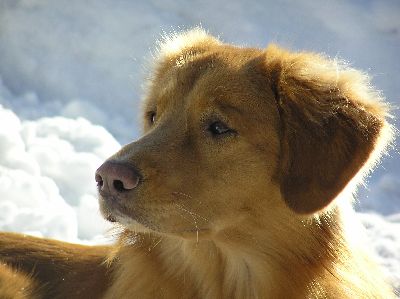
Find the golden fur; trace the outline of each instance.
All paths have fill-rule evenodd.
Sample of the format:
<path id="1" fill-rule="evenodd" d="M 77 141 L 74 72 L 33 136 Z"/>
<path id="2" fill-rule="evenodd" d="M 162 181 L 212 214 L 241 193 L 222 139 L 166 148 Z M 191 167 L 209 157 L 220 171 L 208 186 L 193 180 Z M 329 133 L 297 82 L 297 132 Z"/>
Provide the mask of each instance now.
<path id="1" fill-rule="evenodd" d="M 37 286 L 31 278 L 27 275 L 23 273 L 19 273 L 15 270 L 5 264 L 0 264 L 0 294 L 2 299 L 32 299 L 39 298 L 34 294 L 37 294 Z"/>
<path id="2" fill-rule="evenodd" d="M 15 281 L 6 273 L 18 269 L 18 277 L 23 285 L 34 286 L 44 298 L 383 298 L 394 298 L 393 292 L 356 238 L 360 232 L 353 232 L 355 215 L 351 208 L 352 194 L 356 185 L 373 166 L 392 137 L 391 127 L 387 122 L 387 108 L 376 91 L 370 87 L 367 76 L 338 62 L 313 53 L 293 53 L 272 45 L 266 49 L 240 48 L 225 44 L 199 28 L 164 39 L 157 54 L 144 105 L 144 134 L 142 138 L 125 146 L 108 160 L 133 166 L 142 174 L 138 186 L 111 202 L 108 194 L 99 193 L 100 208 L 105 218 L 116 222 L 120 237 L 114 246 L 90 247 L 5 233 L 0 235 L 0 258 L 10 266 L 0 268 L 0 295 L 10 291 L 4 286 Z M 226 130 L 216 135 L 211 127 L 216 123 Z"/>

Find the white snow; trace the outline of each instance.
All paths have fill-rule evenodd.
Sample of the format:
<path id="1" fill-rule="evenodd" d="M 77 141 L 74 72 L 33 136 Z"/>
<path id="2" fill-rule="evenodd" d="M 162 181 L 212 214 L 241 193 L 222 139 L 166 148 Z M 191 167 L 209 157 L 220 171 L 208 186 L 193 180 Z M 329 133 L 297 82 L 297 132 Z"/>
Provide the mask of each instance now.
<path id="1" fill-rule="evenodd" d="M 34 121 L 21 121 L 11 110 L 5 109 L 0 104 L 0 170 L 0 192 L 1 196 L 0 205 L 0 226 L 2 230 L 11 230 L 63 239 L 70 241 L 89 240 L 103 233 L 107 226 L 105 222 L 100 216 L 98 210 L 94 180 L 95 169 L 110 155 L 121 147 L 119 143 L 102 127 L 93 125 L 83 118 L 69 119 L 63 117 L 41 118 Z"/>
<path id="2" fill-rule="evenodd" d="M 125 143 L 139 136 L 138 116 L 143 82 L 151 48 L 164 31 L 200 25 L 225 41 L 238 44 L 263 47 L 273 41 L 290 48 L 324 52 L 332 57 L 338 56 L 351 62 L 353 67 L 365 70 L 374 76 L 373 82 L 395 106 L 400 104 L 398 79 L 400 75 L 400 2 L 396 0 L 263 1 L 209 0 L 188 2 L 183 0 L 117 1 L 41 0 L 0 0 L 0 198 L 0 230 L 18 231 L 72 241 L 105 241 L 99 238 L 108 227 L 99 215 L 93 174 L 101 162 Z M 369 179 L 368 189 L 360 189 L 356 213 L 366 228 L 371 244 L 395 286 L 400 290 L 400 160 L 396 147 Z M 399 109 L 393 112 L 399 116 Z"/>

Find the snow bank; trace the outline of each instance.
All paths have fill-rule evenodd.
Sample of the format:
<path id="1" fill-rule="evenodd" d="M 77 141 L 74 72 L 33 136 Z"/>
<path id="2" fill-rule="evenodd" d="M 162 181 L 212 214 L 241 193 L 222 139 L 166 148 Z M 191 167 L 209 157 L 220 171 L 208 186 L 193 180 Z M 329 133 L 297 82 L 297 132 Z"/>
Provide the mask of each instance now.
<path id="1" fill-rule="evenodd" d="M 98 210 L 94 177 L 95 170 L 105 159 L 119 148 L 118 142 L 102 127 L 93 125 L 83 118 L 69 119 L 61 117 L 43 118 L 36 121 L 22 121 L 11 111 L 0 106 L 0 211 L 0 230 L 9 230 L 62 239 L 70 241 L 89 240 L 103 233 L 107 226 L 99 214 Z"/>
<path id="2" fill-rule="evenodd" d="M 358 213 L 358 216 L 366 229 L 367 234 L 371 248 L 376 254 L 377 261 L 383 266 L 385 273 L 400 294 L 400 213 L 384 217 L 375 213 Z"/>

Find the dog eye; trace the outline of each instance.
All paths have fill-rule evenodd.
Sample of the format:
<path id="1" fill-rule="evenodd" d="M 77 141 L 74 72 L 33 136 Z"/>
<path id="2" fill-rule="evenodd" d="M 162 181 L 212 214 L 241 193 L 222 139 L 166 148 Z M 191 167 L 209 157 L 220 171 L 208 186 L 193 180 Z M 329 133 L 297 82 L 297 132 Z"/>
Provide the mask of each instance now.
<path id="1" fill-rule="evenodd" d="M 156 112 L 150 112 L 148 115 L 150 123 L 153 124 L 155 123 L 156 119 Z"/>
<path id="2" fill-rule="evenodd" d="M 221 122 L 217 121 L 211 124 L 208 129 L 213 135 L 220 135 L 233 132 L 233 130 L 229 128 L 226 124 L 225 124 Z"/>

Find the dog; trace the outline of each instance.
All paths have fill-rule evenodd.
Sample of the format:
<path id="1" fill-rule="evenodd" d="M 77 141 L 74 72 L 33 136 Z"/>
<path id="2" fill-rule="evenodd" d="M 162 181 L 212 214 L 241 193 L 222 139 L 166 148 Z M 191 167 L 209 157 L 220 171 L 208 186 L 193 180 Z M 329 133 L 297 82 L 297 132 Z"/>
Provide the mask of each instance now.
<path id="1" fill-rule="evenodd" d="M 94 176 L 98 186 L 100 209 L 104 218 L 115 224 L 119 239 L 111 246 L 85 246 L 9 233 L 0 233 L 0 293 L 2 298 L 346 298 L 395 298 L 394 292 L 368 254 L 358 236 L 352 204 L 352 192 L 374 166 L 393 138 L 393 128 L 388 122 L 389 109 L 378 92 L 372 88 L 366 75 L 339 62 L 318 54 L 305 52 L 294 53 L 272 44 L 265 49 L 237 47 L 225 43 L 197 28 L 164 38 L 154 60 L 143 107 L 144 134 L 140 139 L 125 146 L 101 165 Z"/>

